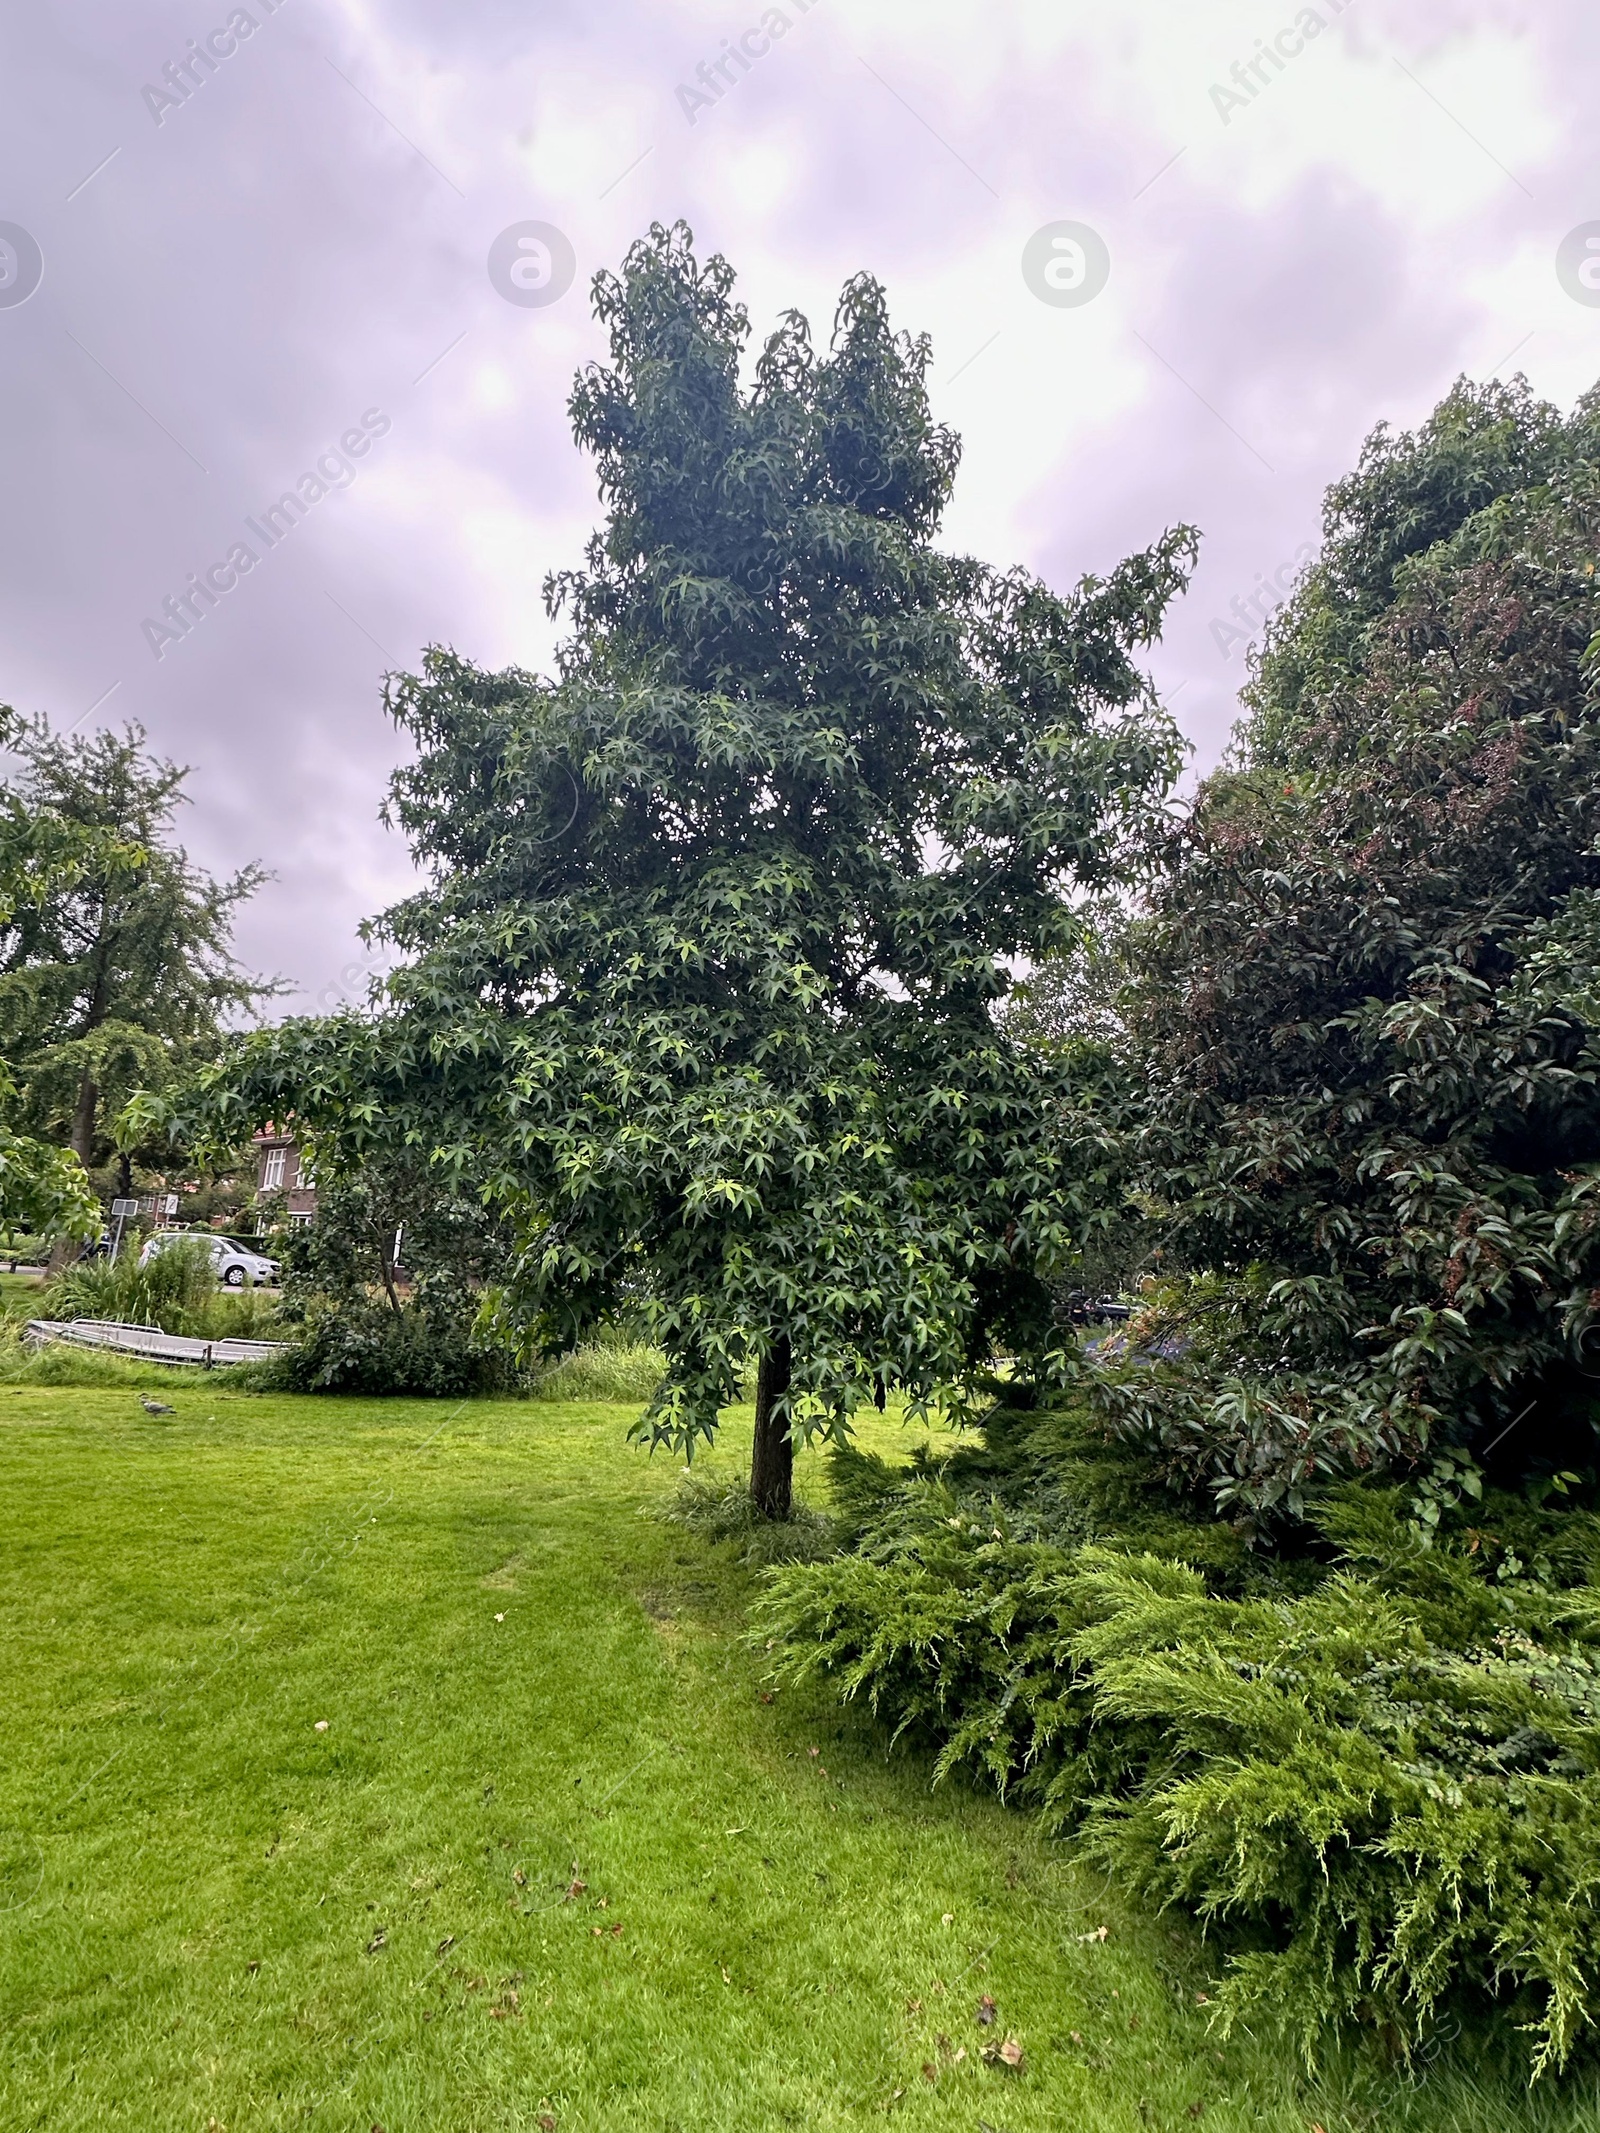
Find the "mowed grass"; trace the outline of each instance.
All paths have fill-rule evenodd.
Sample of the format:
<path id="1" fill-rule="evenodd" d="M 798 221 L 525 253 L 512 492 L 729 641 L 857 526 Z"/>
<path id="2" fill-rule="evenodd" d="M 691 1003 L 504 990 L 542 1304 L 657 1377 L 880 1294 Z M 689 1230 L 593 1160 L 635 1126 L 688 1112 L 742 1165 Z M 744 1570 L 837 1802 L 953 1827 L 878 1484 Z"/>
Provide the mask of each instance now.
<path id="1" fill-rule="evenodd" d="M 595 1405 L 320 1401 L 254 1396 L 208 1383 L 172 1387 L 175 1418 L 147 1418 L 131 1390 L 0 1386 L 0 1621 L 4 1739 L 0 1788 L 0 2127 L 245 2133 L 286 2127 L 420 2133 L 877 2127 L 1030 2133 L 1146 2133 L 1146 2129 L 1573 2128 L 1600 2123 L 1592 2076 L 1528 2095 L 1465 2041 L 1410 2074 L 1353 2050 L 1313 2082 L 1269 2041 L 1215 2039 L 1207 2024 L 1211 1954 L 1183 1922 L 1144 1914 L 993 1800 L 944 1786 L 823 1695 L 770 1700 L 739 1632 L 750 1580 L 728 1551 L 644 1515 L 673 1489 L 674 1468 L 625 1444 L 629 1408 Z M 1020 2071 L 984 2063 L 981 2048 L 1011 2036 L 1024 2048 Z M 735 1417 L 715 1463 L 731 1467 L 748 1448 L 748 1417 Z M 904 1451 L 905 1433 L 876 1424 L 879 1447 Z M 807 1455 L 802 1486 L 819 1496 L 823 1469 Z"/>

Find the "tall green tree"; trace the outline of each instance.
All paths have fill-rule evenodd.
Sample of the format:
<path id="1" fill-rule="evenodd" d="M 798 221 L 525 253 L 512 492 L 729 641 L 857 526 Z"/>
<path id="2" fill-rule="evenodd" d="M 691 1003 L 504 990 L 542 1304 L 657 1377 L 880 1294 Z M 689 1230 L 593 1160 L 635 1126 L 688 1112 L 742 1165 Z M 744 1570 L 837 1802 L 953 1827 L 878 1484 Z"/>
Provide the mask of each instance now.
<path id="1" fill-rule="evenodd" d="M 246 975 L 230 952 L 234 912 L 266 877 L 254 865 L 221 882 L 196 867 L 171 834 L 187 771 L 148 753 L 141 728 L 66 737 L 0 709 L 0 738 L 13 763 L 0 785 L 0 1050 L 16 1081 L 20 1119 L 34 1132 L 67 1144 L 86 1169 L 111 1152 L 113 1118 L 136 1088 L 161 1088 L 218 1052 L 224 1019 L 254 1005 L 275 989 Z"/>
<path id="2" fill-rule="evenodd" d="M 846 285 L 826 353 L 791 312 L 745 371 L 749 325 L 725 260 L 698 261 L 686 229 L 656 227 L 594 291 L 612 359 L 581 376 L 570 403 L 576 437 L 594 455 L 609 516 L 580 569 L 550 579 L 546 602 L 572 625 L 554 677 L 485 672 L 448 650 L 390 684 L 389 706 L 417 748 L 390 803 L 430 881 L 378 929 L 407 957 L 378 1022 L 291 1027 L 251 1044 L 233 1080 L 243 1110 L 363 1120 L 488 1183 L 522 1230 L 505 1313 L 558 1349 L 638 1290 L 671 1366 L 643 1427 L 689 1451 L 758 1368 L 753 1490 L 764 1510 L 787 1513 L 794 1439 L 844 1426 L 859 1403 L 962 1386 L 1000 1350 L 1037 1355 L 1053 1340 L 1047 1270 L 1071 1246 L 1075 1181 L 1062 1167 L 1056 1123 L 1078 1093 L 1069 1067 L 1027 1055 L 990 1018 L 1012 964 L 1075 936 L 1068 893 L 1113 879 L 1135 826 L 1172 784 L 1181 748 L 1131 655 L 1152 638 L 1193 557 L 1187 528 L 1063 598 L 1023 571 L 997 571 L 938 544 L 959 447 L 928 409 L 928 343 L 892 331 L 881 286 L 866 275 Z"/>
<path id="3" fill-rule="evenodd" d="M 1329 493 L 1325 552 L 1269 635 L 1234 754 L 1170 838 L 1131 1013 L 1144 1078 L 1129 1150 L 1170 1260 L 1205 1277 L 1170 1303 L 1166 1361 L 1108 1384 L 1119 1412 L 1245 1512 L 1289 1504 L 1317 1474 L 1457 1452 L 1544 1472 L 1594 1460 L 1588 1413 L 1600 1367 L 1600 394 L 1590 393 L 1566 420 L 1518 387 L 1460 385 L 1414 436 L 1375 435 L 1356 474 Z"/>

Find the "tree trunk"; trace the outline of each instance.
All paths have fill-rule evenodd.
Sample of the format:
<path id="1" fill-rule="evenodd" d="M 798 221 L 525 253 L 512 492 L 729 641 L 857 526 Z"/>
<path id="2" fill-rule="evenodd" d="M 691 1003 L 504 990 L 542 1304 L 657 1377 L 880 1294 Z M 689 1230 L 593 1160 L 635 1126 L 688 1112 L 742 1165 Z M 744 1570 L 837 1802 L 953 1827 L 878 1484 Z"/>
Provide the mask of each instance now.
<path id="1" fill-rule="evenodd" d="M 99 1092 L 91 1073 L 86 1069 L 82 1076 L 73 1118 L 69 1145 L 87 1172 L 91 1163 Z"/>
<path id="2" fill-rule="evenodd" d="M 759 1363 L 750 1492 L 758 1511 L 764 1516 L 781 1522 L 790 1518 L 792 1506 L 793 1446 L 786 1415 L 781 1421 L 774 1416 L 774 1408 L 790 1387 L 791 1353 L 789 1340 L 786 1334 L 778 1338 Z"/>

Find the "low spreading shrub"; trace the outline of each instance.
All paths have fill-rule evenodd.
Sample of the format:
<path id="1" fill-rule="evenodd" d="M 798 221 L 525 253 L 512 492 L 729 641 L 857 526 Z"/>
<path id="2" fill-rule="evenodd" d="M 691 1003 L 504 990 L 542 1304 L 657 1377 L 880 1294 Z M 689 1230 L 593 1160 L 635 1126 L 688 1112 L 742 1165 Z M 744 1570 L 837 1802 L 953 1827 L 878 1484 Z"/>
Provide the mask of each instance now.
<path id="1" fill-rule="evenodd" d="M 1425 2039 L 1448 2004 L 1497 2005 L 1531 2036 L 1533 2072 L 1564 2065 L 1600 2017 L 1600 1521 L 1587 1509 L 1534 1504 L 1527 1496 L 1340 1484 L 1310 1506 L 1302 1550 L 1276 1560 L 1256 1556 L 1231 1525 L 1197 1518 L 1126 1442 L 1108 1441 L 1086 1414 L 995 1415 L 982 1448 L 899 1474 L 851 1450 L 835 1454 L 841 1517 L 854 1545 L 836 1559 L 775 1570 L 752 1626 L 781 1680 L 828 1674 L 844 1698 L 862 1696 L 893 1732 L 935 1751 L 939 1776 L 960 1765 L 1064 1829 L 1125 1886 L 1188 1909 L 1222 1941 L 1227 1962 L 1216 1996 L 1221 2023 L 1276 2021 L 1311 2055 L 1330 2026 L 1366 2022 L 1407 2051 Z"/>

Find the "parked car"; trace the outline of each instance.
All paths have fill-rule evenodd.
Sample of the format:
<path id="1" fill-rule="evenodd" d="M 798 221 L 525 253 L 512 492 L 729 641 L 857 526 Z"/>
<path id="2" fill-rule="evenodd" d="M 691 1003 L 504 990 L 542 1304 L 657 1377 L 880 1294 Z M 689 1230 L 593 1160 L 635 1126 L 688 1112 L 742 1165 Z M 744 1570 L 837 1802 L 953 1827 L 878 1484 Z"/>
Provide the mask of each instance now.
<path id="1" fill-rule="evenodd" d="M 209 1247 L 213 1265 L 221 1282 L 231 1288 L 253 1285 L 278 1286 L 280 1271 L 279 1262 L 234 1239 L 205 1232 L 170 1231 L 157 1233 L 149 1238 L 140 1253 L 140 1266 L 146 1265 L 161 1252 L 181 1243 L 205 1242 Z"/>
<path id="2" fill-rule="evenodd" d="M 1126 1302 L 1111 1297 L 1091 1295 L 1082 1291 L 1073 1291 L 1066 1297 L 1066 1309 L 1069 1320 L 1075 1324 L 1109 1323 L 1129 1319 L 1132 1309 Z"/>

